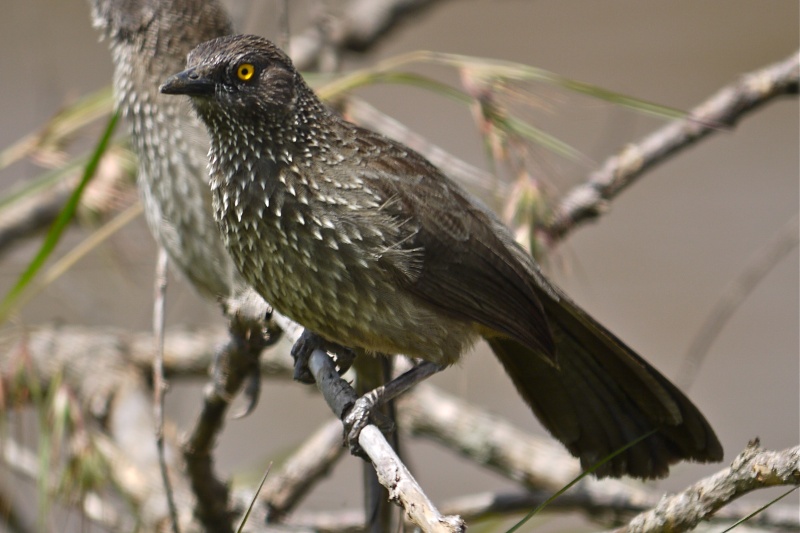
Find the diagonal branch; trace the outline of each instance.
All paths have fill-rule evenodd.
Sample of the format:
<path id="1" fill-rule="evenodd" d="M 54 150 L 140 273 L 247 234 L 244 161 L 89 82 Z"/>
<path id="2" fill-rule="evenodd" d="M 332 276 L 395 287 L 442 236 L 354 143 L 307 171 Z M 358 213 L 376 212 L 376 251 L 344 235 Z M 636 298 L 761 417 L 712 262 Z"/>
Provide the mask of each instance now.
<path id="1" fill-rule="evenodd" d="M 339 420 L 333 419 L 327 422 L 308 438 L 300 448 L 284 463 L 280 469 L 269 476 L 259 494 L 260 499 L 266 504 L 267 519 L 271 522 L 281 521 L 299 502 L 319 479 L 327 474 L 331 468 L 344 453 L 342 425 Z"/>
<path id="2" fill-rule="evenodd" d="M 338 17 L 333 17 L 307 29 L 292 38 L 289 47 L 293 61 L 298 70 L 309 70 L 316 66 L 328 46 L 339 52 L 344 51 L 364 52 L 372 47 L 411 16 L 419 13 L 442 0 L 351 0 L 341 9 L 342 15 Z"/>
<path id="3" fill-rule="evenodd" d="M 380 483 L 388 490 L 390 499 L 396 501 L 402 506 L 410 520 L 427 532 L 442 533 L 462 532 L 466 530 L 466 526 L 459 516 L 443 516 L 435 507 L 399 458 L 380 430 L 372 424 L 368 424 L 359 435 L 358 441 L 361 448 L 369 458 L 375 468 Z M 309 361 L 309 367 L 322 394 L 336 416 L 343 420 L 357 400 L 357 395 L 350 385 L 339 376 L 331 358 L 321 350 L 315 350 Z"/>
<path id="4" fill-rule="evenodd" d="M 541 230 L 549 241 L 556 242 L 561 240 L 576 227 L 600 216 L 607 210 L 608 202 L 654 167 L 706 137 L 722 130 L 721 126 L 733 126 L 742 118 L 763 105 L 781 96 L 797 94 L 800 75 L 800 53 L 795 53 L 784 60 L 745 75 L 736 82 L 723 88 L 692 110 L 687 118 L 673 121 L 637 142 L 627 146 L 619 153 L 607 159 L 601 168 L 591 174 L 586 182 L 568 192 L 555 209 L 552 222 Z"/>
<path id="5" fill-rule="evenodd" d="M 691 486 L 678 494 L 664 498 L 655 508 L 637 516 L 624 528 L 620 529 L 617 533 L 633 533 L 678 532 L 691 530 L 701 521 L 707 519 L 729 502 L 754 490 L 768 487 L 786 485 L 800 485 L 800 446 L 777 452 L 763 450 L 756 439 L 740 454 L 734 460 L 731 466 Z"/>

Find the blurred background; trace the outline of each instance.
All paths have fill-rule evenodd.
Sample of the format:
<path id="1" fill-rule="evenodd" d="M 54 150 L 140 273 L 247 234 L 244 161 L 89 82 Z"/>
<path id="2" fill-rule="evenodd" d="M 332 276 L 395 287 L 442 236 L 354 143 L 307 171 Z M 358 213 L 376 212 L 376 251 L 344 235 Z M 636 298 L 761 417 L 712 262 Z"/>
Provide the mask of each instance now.
<path id="1" fill-rule="evenodd" d="M 578 229 L 548 257 L 546 269 L 573 298 L 670 378 L 676 378 L 690 343 L 727 286 L 798 212 L 798 99 L 786 99 L 771 104 L 654 170 L 612 203 L 611 212 L 592 225 Z M 742 74 L 783 59 L 799 48 L 797 1 L 708 0 L 704 1 L 461 0 L 441 3 L 408 22 L 365 56 L 344 55 L 342 71 L 367 66 L 379 59 L 422 49 L 522 62 L 631 96 L 687 110 Z M 716 429 L 729 461 L 757 435 L 766 449 L 784 449 L 800 441 L 798 329 L 798 249 L 782 259 L 735 312 L 711 348 L 687 392 Z M 5 1 L 0 22 L 0 149 L 37 130 L 55 113 L 84 94 L 111 84 L 110 52 L 92 28 L 86 0 Z M 141 217 L 76 265 L 26 306 L 16 326 L 48 323 L 121 326 L 136 331 L 150 328 L 155 247 Z M 535 125 L 571 144 L 586 156 L 580 161 L 567 161 L 541 147 L 532 172 L 555 197 L 583 179 L 608 156 L 664 122 L 547 85 L 526 85 L 535 101 L 531 111 Z M 300 384 L 266 381 L 258 409 L 249 418 L 228 422 L 218 448 L 217 463 L 222 473 L 259 477 L 267 460 L 284 455 L 331 414 L 320 398 Z M 488 168 L 483 146 L 469 108 L 418 88 L 385 85 L 360 89 L 355 94 L 441 147 L 476 166 Z M 481 347 L 461 364 L 434 379 L 437 384 L 533 432 L 542 431 L 494 359 Z M 414 441 L 407 449 L 419 481 L 435 501 L 462 493 L 514 488 L 512 482 L 473 466 L 431 443 Z M 331 509 L 359 505 L 359 461 L 346 457 L 306 505 L 310 508 Z M 167 318 L 169 324 L 220 325 L 217 307 L 200 300 L 181 279 L 169 287 Z M 277 1 L 228 1 L 242 30 L 278 39 Z M 202 383 L 173 382 L 168 398 L 168 416 L 184 430 L 198 411 Z M 0 291 L 6 293 L 41 244 L 34 238 L 0 257 Z M 0 192 L 42 174 L 44 161 L 14 163 L 0 173 Z M 669 479 L 657 483 L 665 490 L 677 489 L 719 469 L 721 465 L 681 464 Z M 292 1 L 290 14 L 293 33 L 305 29 L 318 2 Z M 425 65 L 420 72 L 457 84 L 455 71 Z M 92 228 L 71 230 L 57 251 L 60 255 L 85 236 Z M 91 129 L 75 141 L 76 149 L 94 144 Z M 563 530 L 563 523 L 548 523 L 548 530 Z M 6 471 L 2 483 L 18 482 Z M 341 2 L 326 2 L 334 14 Z"/>

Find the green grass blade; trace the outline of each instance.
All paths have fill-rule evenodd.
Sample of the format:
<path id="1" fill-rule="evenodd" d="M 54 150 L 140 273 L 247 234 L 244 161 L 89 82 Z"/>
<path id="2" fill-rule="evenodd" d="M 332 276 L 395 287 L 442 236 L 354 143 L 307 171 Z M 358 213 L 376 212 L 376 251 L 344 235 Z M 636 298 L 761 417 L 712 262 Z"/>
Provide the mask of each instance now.
<path id="1" fill-rule="evenodd" d="M 570 91 L 613 103 L 625 107 L 648 114 L 664 118 L 682 118 L 686 116 L 686 112 L 678 109 L 633 97 L 616 92 L 591 84 L 571 79 L 543 69 L 519 63 L 453 54 L 435 53 L 425 57 L 434 62 L 471 71 L 475 76 L 487 79 L 509 79 L 523 81 L 538 81 L 561 87 Z"/>
<path id="2" fill-rule="evenodd" d="M 236 531 L 237 533 L 241 533 L 251 513 L 259 494 L 260 493 L 272 467 L 272 463 L 270 462 L 263 476 L 257 489 L 254 494 L 246 511 L 242 518 L 240 523 Z"/>
<path id="3" fill-rule="evenodd" d="M 344 76 L 334 81 L 325 84 L 315 89 L 317 93 L 322 99 L 330 100 L 360 87 L 384 83 L 411 85 L 440 94 L 461 103 L 470 104 L 473 100 L 469 95 L 447 84 L 433 79 L 426 76 L 408 72 L 398 71 L 359 71 L 352 74 Z"/>
<path id="4" fill-rule="evenodd" d="M 744 517 L 739 520 L 720 533 L 727 533 L 753 517 L 790 494 L 795 491 L 800 487 L 794 487 L 775 498 L 756 510 Z"/>
<path id="5" fill-rule="evenodd" d="M 530 512 L 512 527 L 507 533 L 512 533 L 516 531 L 553 501 L 564 493 L 585 477 L 589 475 L 606 463 L 615 457 L 649 437 L 656 433 L 656 428 L 632 441 L 623 447 L 607 456 L 582 473 Z"/>
<path id="6" fill-rule="evenodd" d="M 5 321 L 18 299 L 36 276 L 55 248 L 61 236 L 71 220 L 76 210 L 84 190 L 95 174 L 100 161 L 108 146 L 119 117 L 119 113 L 114 113 L 111 117 L 85 168 L 81 179 L 56 220 L 51 227 L 46 236 L 44 241 L 37 254 L 28 266 L 12 289 L 8 292 L 0 305 L 0 322 Z"/>
<path id="7" fill-rule="evenodd" d="M 511 117 L 507 117 L 501 121 L 507 130 L 536 143 L 540 145 L 554 153 L 571 160 L 579 160 L 585 158 L 582 153 L 567 143 L 524 121 Z"/>

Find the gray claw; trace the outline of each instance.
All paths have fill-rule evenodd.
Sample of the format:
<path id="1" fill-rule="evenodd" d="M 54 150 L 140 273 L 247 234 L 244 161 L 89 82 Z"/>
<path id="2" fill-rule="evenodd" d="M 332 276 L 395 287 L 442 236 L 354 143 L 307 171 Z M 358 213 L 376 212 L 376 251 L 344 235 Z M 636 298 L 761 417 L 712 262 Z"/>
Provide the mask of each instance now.
<path id="1" fill-rule="evenodd" d="M 260 397 L 261 383 L 261 376 L 259 367 L 255 367 L 248 375 L 243 386 L 242 395 L 245 400 L 245 406 L 237 412 L 231 415 L 231 419 L 241 419 L 251 414 L 257 405 Z"/>
<path id="2" fill-rule="evenodd" d="M 377 398 L 368 393 L 368 394 L 358 398 L 353 406 L 343 420 L 343 422 L 347 436 L 347 441 L 351 454 L 361 457 L 365 457 L 360 445 L 358 439 L 362 430 L 374 419 L 378 418 L 376 424 L 383 432 L 386 425 L 387 417 L 375 417 L 376 413 L 373 412 L 377 402 Z M 393 423 L 389 420 L 389 426 L 393 429 Z"/>

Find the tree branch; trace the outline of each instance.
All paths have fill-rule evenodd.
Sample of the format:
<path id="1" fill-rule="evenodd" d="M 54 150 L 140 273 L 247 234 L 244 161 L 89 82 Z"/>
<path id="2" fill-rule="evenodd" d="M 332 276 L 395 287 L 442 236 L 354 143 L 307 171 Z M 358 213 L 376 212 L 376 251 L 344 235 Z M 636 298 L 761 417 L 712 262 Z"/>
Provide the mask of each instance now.
<path id="1" fill-rule="evenodd" d="M 200 521 L 212 532 L 233 532 L 232 513 L 229 503 L 227 484 L 220 480 L 214 472 L 213 449 L 224 424 L 226 415 L 231 403 L 257 363 L 259 355 L 268 342 L 260 333 L 260 327 L 234 315 L 231 319 L 228 340 L 214 360 L 214 366 L 217 373 L 205 387 L 202 408 L 182 449 L 191 486 L 198 499 L 195 513 Z"/>
<path id="2" fill-rule="evenodd" d="M 733 460 L 731 466 L 691 486 L 678 494 L 665 498 L 653 509 L 637 516 L 624 528 L 617 530 L 617 533 L 635 533 L 678 532 L 691 530 L 701 521 L 707 519 L 727 503 L 749 492 L 761 488 L 784 485 L 800 485 L 800 445 L 779 452 L 762 450 L 757 439 Z"/>
<path id="3" fill-rule="evenodd" d="M 598 217 L 608 210 L 608 202 L 654 167 L 706 137 L 722 130 L 722 126 L 732 126 L 749 113 L 780 96 L 798 93 L 798 85 L 800 77 L 800 53 L 796 53 L 782 61 L 742 76 L 738 81 L 719 90 L 715 94 L 692 110 L 687 118 L 673 121 L 639 141 L 625 147 L 620 153 L 607 159 L 601 168 L 591 174 L 585 183 L 576 187 L 566 194 L 554 211 L 553 221 L 541 230 L 547 240 L 554 242 L 561 240 L 574 228 Z"/>
<path id="4" fill-rule="evenodd" d="M 0 368 L 5 383 L 9 384 L 25 360 L 41 382 L 48 382 L 60 374 L 97 420 L 105 422 L 110 438 L 95 437 L 99 449 L 113 466 L 113 479 L 123 492 L 142 509 L 142 518 L 156 524 L 167 518 L 155 453 L 141 445 L 149 441 L 147 421 L 139 433 L 129 420 L 152 420 L 152 410 L 143 377 L 152 364 L 152 333 L 132 335 L 122 330 L 73 327 L 42 329 L 29 334 L 19 344 L 0 346 Z M 534 437 L 515 428 L 510 424 L 424 383 L 399 399 L 399 427 L 413 434 L 435 439 L 465 456 L 531 488 L 533 498 L 562 487 L 580 472 L 577 461 L 550 439 Z M 676 511 L 678 504 L 718 493 L 724 498 L 702 499 L 704 517 L 744 492 L 775 484 L 800 483 L 800 446 L 781 452 L 766 452 L 751 446 L 728 468 L 678 495 L 660 502 L 661 495 L 645 487 L 614 480 L 584 479 L 564 497 L 568 499 L 554 505 L 552 510 L 585 505 L 591 515 L 599 514 L 602 521 L 621 518 L 622 514 L 658 506 L 631 524 L 650 523 Z M 195 332 L 171 328 L 165 338 L 165 370 L 175 377 L 184 372 L 191 376 L 204 374 L 214 355 L 210 347 L 226 337 L 223 330 Z M 291 363 L 282 350 L 266 350 L 263 370 L 286 379 L 292 374 Z M 339 446 L 341 431 L 338 421 L 327 424 L 318 434 L 325 434 L 319 446 L 307 442 L 308 449 L 327 450 L 326 454 L 342 453 Z M 179 509 L 186 509 L 192 498 L 185 477 L 171 465 Z M 298 498 L 294 489 L 272 500 L 272 488 L 265 495 L 286 513 Z M 715 516 L 731 520 L 749 513 L 749 508 L 727 507 Z M 514 505 L 515 498 L 483 498 L 488 510 Z M 755 523 L 766 525 L 793 525 L 780 512 L 777 518 L 757 518 Z M 475 517 L 482 511 L 457 501 L 445 507 L 451 511 L 461 510 Z M 294 514 L 290 523 L 315 528 L 323 522 L 306 521 L 307 514 Z M 344 400 L 338 410 L 343 412 L 354 399 L 353 391 L 341 388 Z M 297 481 L 303 476 L 287 464 L 287 478 Z M 326 461 L 312 461 L 316 469 L 325 470 Z M 272 487 L 281 487 L 280 477 L 275 476 Z M 332 381 L 343 382 L 331 369 Z M 328 366 L 330 358 L 324 357 L 321 362 Z M 187 516 L 181 515 L 181 523 L 186 525 Z M 174 451 L 174 440 L 166 440 Z M 382 470 L 390 473 L 397 465 Z"/>
<path id="5" fill-rule="evenodd" d="M 164 424 L 164 417 L 165 395 L 168 386 L 164 378 L 163 365 L 164 331 L 165 323 L 164 318 L 166 302 L 168 256 L 165 248 L 159 248 L 156 264 L 153 317 L 154 349 L 154 362 L 152 366 L 153 386 L 153 402 L 155 425 L 155 439 L 158 455 L 159 465 L 170 517 L 171 526 L 174 533 L 180 533 L 177 509 L 174 500 L 165 453 Z"/>
<path id="6" fill-rule="evenodd" d="M 402 506 L 410 520 L 427 532 L 449 533 L 466 531 L 466 525 L 458 516 L 444 516 L 437 510 L 389 444 L 379 429 L 370 423 L 359 434 L 358 443 L 374 466 L 380 482 L 388 490 L 390 499 L 395 501 Z M 339 376 L 331 358 L 321 350 L 315 350 L 309 361 L 309 368 L 323 396 L 336 416 L 343 421 L 357 399 L 357 395 L 350 385 Z"/>
<path id="7" fill-rule="evenodd" d="M 280 469 L 270 475 L 262 488 L 259 497 L 267 508 L 267 520 L 272 521 L 279 521 L 295 507 L 319 479 L 327 475 L 331 468 L 344 452 L 342 428 L 342 421 L 334 419 L 326 423 L 307 439 L 303 445 L 284 463 Z"/>
<path id="8" fill-rule="evenodd" d="M 525 513 L 538 506 L 548 499 L 552 494 L 543 490 L 515 493 L 481 493 L 457 497 L 442 504 L 441 509 L 448 514 L 457 514 L 470 523 L 499 516 Z M 638 501 L 625 499 L 613 494 L 592 496 L 585 493 L 575 493 L 569 491 L 550 503 L 544 512 L 582 512 L 601 524 L 623 523 L 632 513 L 641 512 L 656 506 L 663 496 L 654 493 L 645 500 Z M 342 533 L 359 530 L 364 522 L 363 511 L 355 509 L 348 509 L 337 512 L 307 512 L 293 514 L 290 524 L 302 524 L 317 531 Z M 800 525 L 796 507 L 791 505 L 777 505 L 764 510 L 747 521 L 747 531 L 798 530 Z M 711 519 L 715 523 L 731 524 L 753 513 L 758 507 L 751 505 L 737 505 L 733 504 L 719 510 Z"/>
<path id="9" fill-rule="evenodd" d="M 291 40 L 289 50 L 294 63 L 298 70 L 314 70 L 327 46 L 339 52 L 344 51 L 365 52 L 412 15 L 418 14 L 442 0 L 351 0 L 342 9 L 342 15 L 325 20 L 295 36 Z"/>

